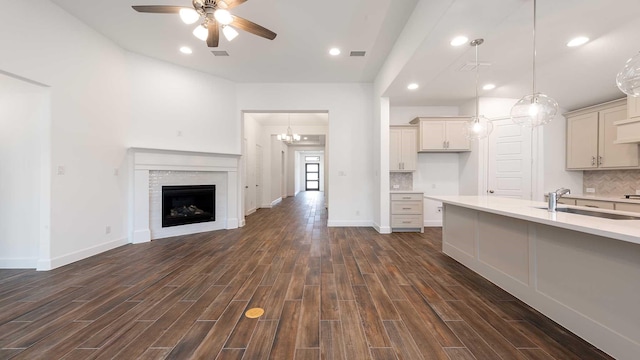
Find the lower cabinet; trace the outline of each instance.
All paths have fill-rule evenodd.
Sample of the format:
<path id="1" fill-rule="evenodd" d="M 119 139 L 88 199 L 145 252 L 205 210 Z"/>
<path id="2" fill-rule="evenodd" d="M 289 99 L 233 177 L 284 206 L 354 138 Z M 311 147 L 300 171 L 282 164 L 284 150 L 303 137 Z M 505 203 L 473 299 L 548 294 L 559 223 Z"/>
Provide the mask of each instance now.
<path id="1" fill-rule="evenodd" d="M 639 212 L 640 214 L 640 204 L 622 203 L 615 203 L 615 210 L 633 212 Z"/>
<path id="2" fill-rule="evenodd" d="M 612 202 L 604 201 L 590 200 L 576 199 L 576 205 L 578 206 L 582 206 L 594 208 L 598 208 L 605 209 L 614 210 L 614 203 Z"/>
<path id="3" fill-rule="evenodd" d="M 423 193 L 406 192 L 408 193 L 391 193 L 391 227 L 393 232 L 406 231 L 415 231 L 424 232 L 423 207 Z"/>

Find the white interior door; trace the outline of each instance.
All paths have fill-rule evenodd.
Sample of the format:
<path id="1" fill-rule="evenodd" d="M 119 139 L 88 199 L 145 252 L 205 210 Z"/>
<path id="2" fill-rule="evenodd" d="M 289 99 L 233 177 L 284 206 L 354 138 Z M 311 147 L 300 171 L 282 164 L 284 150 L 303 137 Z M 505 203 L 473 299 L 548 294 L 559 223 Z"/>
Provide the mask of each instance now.
<path id="1" fill-rule="evenodd" d="M 262 193 L 263 183 L 262 178 L 263 170 L 262 166 L 263 160 L 263 150 L 260 145 L 256 145 L 256 177 L 255 190 L 256 204 L 256 208 L 262 207 Z"/>
<path id="2" fill-rule="evenodd" d="M 531 155 L 532 135 L 532 130 L 515 124 L 509 119 L 493 121 L 494 129 L 489 138 L 488 163 L 488 195 L 495 196 L 528 199 L 532 199 L 532 159 Z"/>

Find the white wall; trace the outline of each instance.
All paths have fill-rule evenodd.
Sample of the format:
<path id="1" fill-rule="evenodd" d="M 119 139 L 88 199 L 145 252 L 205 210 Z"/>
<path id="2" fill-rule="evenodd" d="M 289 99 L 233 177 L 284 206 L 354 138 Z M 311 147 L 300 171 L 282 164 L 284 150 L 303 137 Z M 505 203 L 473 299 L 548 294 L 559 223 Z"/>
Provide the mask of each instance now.
<path id="1" fill-rule="evenodd" d="M 47 216 L 41 217 L 40 211 L 41 207 L 40 198 L 45 195 L 41 190 L 43 181 L 41 177 L 42 167 L 50 165 L 46 159 L 41 159 L 42 153 L 48 155 L 49 92 L 46 88 L 0 74 L 0 138 L 0 198 L 2 202 L 0 209 L 0 268 L 36 268 L 40 246 L 40 230 L 49 220 Z M 45 173 L 50 170 L 45 167 Z"/>
<path id="2" fill-rule="evenodd" d="M 372 106 L 372 86 L 367 84 L 238 84 L 238 108 L 242 111 L 329 111 L 329 131 L 327 149 L 330 164 L 328 169 L 329 183 L 329 226 L 371 226 L 374 206 L 372 199 L 373 185 L 372 176 L 373 172 Z"/>
<path id="3" fill-rule="evenodd" d="M 37 0 L 28 2 L 17 1 L 3 2 L 3 10 L 0 14 L 0 41 L 3 45 L 3 54 L 0 58 L 0 70 L 50 86 L 51 151 L 46 156 L 51 159 L 50 170 L 42 177 L 50 186 L 50 228 L 46 220 L 42 221 L 42 236 L 51 240 L 42 246 L 38 266 L 41 270 L 57 267 L 126 243 L 127 239 L 128 177 L 126 171 L 126 151 L 128 146 L 142 146 L 188 150 L 241 153 L 239 114 L 236 110 L 233 84 L 206 75 L 128 53 L 49 1 Z M 64 167 L 64 175 L 57 175 L 58 167 Z M 177 136 L 177 130 L 183 130 L 182 139 Z M 14 29 L 21 29 L 18 37 Z"/>
<path id="4" fill-rule="evenodd" d="M 457 106 L 392 106 L 390 109 L 390 125 L 409 125 L 410 121 L 417 117 L 432 116 L 457 116 L 459 110 Z"/>
<path id="5" fill-rule="evenodd" d="M 235 154 L 241 154 L 241 125 L 236 107 L 235 83 L 203 73 L 131 53 L 126 54 L 130 85 L 131 111 L 131 128 L 126 145 L 133 147 L 167 149 Z"/>

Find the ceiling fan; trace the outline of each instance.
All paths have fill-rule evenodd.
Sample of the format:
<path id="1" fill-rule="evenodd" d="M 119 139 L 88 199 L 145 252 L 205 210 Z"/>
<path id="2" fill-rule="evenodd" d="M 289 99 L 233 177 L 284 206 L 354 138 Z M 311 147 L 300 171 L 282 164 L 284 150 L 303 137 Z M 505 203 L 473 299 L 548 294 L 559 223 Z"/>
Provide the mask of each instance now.
<path id="1" fill-rule="evenodd" d="M 247 1 L 248 0 L 192 0 L 193 9 L 180 6 L 150 5 L 137 5 L 131 6 L 135 11 L 146 13 L 179 14 L 183 21 L 188 24 L 194 23 L 201 18 L 203 19 L 201 25 L 194 30 L 194 35 L 202 40 L 206 40 L 208 47 L 217 47 L 219 42 L 219 24 L 222 25 L 222 31 L 226 38 L 230 41 L 239 34 L 232 28 L 235 27 L 273 41 L 277 34 L 272 31 L 241 17 L 231 14 L 229 10 Z"/>

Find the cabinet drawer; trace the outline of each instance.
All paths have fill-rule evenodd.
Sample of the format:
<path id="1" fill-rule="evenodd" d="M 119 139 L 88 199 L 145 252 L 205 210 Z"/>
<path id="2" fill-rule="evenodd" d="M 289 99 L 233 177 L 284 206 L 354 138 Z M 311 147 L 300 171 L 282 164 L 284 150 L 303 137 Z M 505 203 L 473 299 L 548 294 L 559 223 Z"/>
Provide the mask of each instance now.
<path id="1" fill-rule="evenodd" d="M 614 210 L 614 203 L 612 202 L 598 201 L 590 200 L 576 199 L 576 204 L 577 206 L 581 206 L 606 209 Z"/>
<path id="2" fill-rule="evenodd" d="M 391 204 L 391 214 L 422 214 L 422 201 L 393 201 Z"/>
<path id="3" fill-rule="evenodd" d="M 615 210 L 625 211 L 634 212 L 639 212 L 640 214 L 640 204 L 620 203 L 615 203 Z"/>
<path id="4" fill-rule="evenodd" d="M 391 228 L 423 228 L 423 222 L 422 215 L 391 215 Z"/>
<path id="5" fill-rule="evenodd" d="M 392 193 L 391 195 L 391 199 L 392 201 L 397 200 L 421 200 L 424 194 L 420 193 Z"/>

